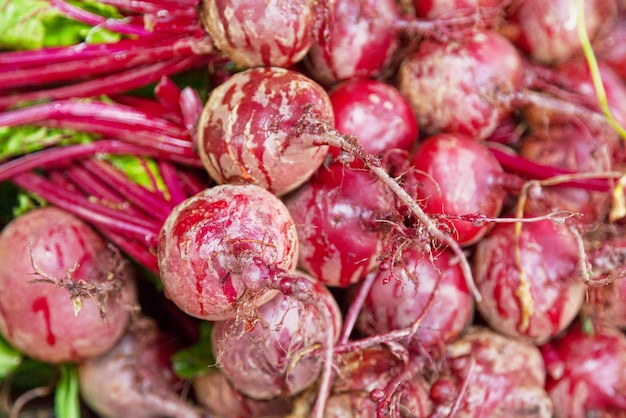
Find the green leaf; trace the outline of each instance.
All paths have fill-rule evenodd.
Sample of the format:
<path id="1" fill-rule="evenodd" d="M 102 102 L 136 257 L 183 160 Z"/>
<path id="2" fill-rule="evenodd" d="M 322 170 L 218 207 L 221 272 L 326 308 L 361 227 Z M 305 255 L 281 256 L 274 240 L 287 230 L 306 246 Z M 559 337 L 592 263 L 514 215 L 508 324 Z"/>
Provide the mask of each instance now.
<path id="1" fill-rule="evenodd" d="M 23 359 L 23 355 L 19 351 L 8 344 L 4 339 L 0 337 L 0 380 L 4 379 L 8 375 L 17 369 L 22 363 Z"/>
<path id="2" fill-rule="evenodd" d="M 209 371 L 209 367 L 215 365 L 215 360 L 212 352 L 211 341 L 212 324 L 208 322 L 204 322 L 200 324 L 200 338 L 197 343 L 187 348 L 178 351 L 172 357 L 172 361 L 173 369 L 177 376 L 183 379 L 188 379 L 197 376 L 205 374 Z"/>
<path id="3" fill-rule="evenodd" d="M 167 189 L 160 173 L 157 163 L 151 159 L 141 158 L 131 155 L 110 155 L 106 157 L 116 168 L 120 170 L 132 181 L 144 187 L 149 190 L 154 191 L 155 187 L 162 192 L 168 197 L 167 193 Z"/>
<path id="4" fill-rule="evenodd" d="M 119 18 L 124 17 L 115 7 L 97 0 L 69 0 L 68 2 L 74 5 L 82 8 L 90 12 L 98 14 L 104 17 L 111 18 Z"/>
<path id="5" fill-rule="evenodd" d="M 91 142 L 94 138 L 88 133 L 64 129 L 33 126 L 16 126 L 14 127 L 0 127 L 0 161 L 16 157 L 43 149 L 48 147 Z"/>
<path id="6" fill-rule="evenodd" d="M 86 24 L 70 19 L 45 0 L 0 0 L 0 49 L 13 50 L 26 50 L 52 46 L 60 46 L 73 45 L 85 41 L 93 43 L 105 41 L 114 42 L 121 39 L 121 35 L 99 28 L 94 28 Z M 95 1 L 72 2 L 78 6 L 106 17 L 121 17 L 120 13 L 113 7 L 101 4 Z"/>
<path id="7" fill-rule="evenodd" d="M 60 366 L 60 379 L 55 390 L 55 414 L 56 418 L 80 418 L 80 408 L 79 387 L 77 366 L 73 364 L 65 364 Z"/>
<path id="8" fill-rule="evenodd" d="M 12 210 L 13 218 L 16 218 L 21 215 L 34 209 L 47 205 L 48 203 L 43 199 L 39 196 L 31 193 L 19 190 L 17 193 Z"/>

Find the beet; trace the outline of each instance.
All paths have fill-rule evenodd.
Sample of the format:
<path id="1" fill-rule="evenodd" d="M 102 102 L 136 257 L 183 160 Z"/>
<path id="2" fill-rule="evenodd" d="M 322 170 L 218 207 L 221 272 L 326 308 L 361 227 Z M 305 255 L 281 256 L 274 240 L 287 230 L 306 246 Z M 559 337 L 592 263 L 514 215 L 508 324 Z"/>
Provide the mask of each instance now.
<path id="1" fill-rule="evenodd" d="M 330 286 L 346 287 L 361 280 L 366 274 L 374 269 L 383 253 L 391 229 L 387 222 L 397 219 L 394 199 L 390 191 L 365 170 L 347 168 L 338 162 L 326 167 L 321 168 L 311 180 L 290 196 L 286 203 L 296 225 L 300 246 L 299 267 L 317 279 Z"/>
<path id="2" fill-rule="evenodd" d="M 620 13 L 617 21 L 601 42 L 598 42 L 599 46 L 596 46 L 596 51 L 600 57 L 601 61 L 605 62 L 609 66 L 615 71 L 622 80 L 626 81 L 626 26 L 624 13 Z"/>
<path id="3" fill-rule="evenodd" d="M 574 114 L 563 111 L 562 106 L 547 107 L 542 104 L 527 103 L 520 107 L 531 128 L 548 129 L 554 124 L 561 125 L 569 123 L 573 123 L 584 126 L 595 135 L 601 135 L 607 139 L 613 136 L 612 146 L 617 147 L 617 132 L 607 125 L 599 101 L 599 96 L 596 92 L 589 65 L 585 59 L 578 57 L 551 67 L 539 66 L 532 66 L 529 71 L 534 79 L 535 88 L 546 94 L 550 94 L 573 105 L 601 115 L 601 118 L 585 117 L 582 113 Z M 601 80 L 608 109 L 617 122 L 623 126 L 626 122 L 626 85 L 613 68 L 603 61 L 598 61 L 599 80 Z"/>
<path id="4" fill-rule="evenodd" d="M 402 61 L 398 75 L 398 89 L 409 100 L 417 117 L 420 128 L 427 136 L 443 132 L 456 132 L 480 139 L 484 139 L 491 135 L 498 125 L 510 112 L 512 108 L 510 94 L 518 91 L 522 82 L 522 62 L 520 54 L 509 41 L 497 33 L 489 30 L 478 29 L 465 36 L 444 43 L 433 39 L 426 39 L 419 43 L 414 51 L 409 52 Z"/>
<path id="5" fill-rule="evenodd" d="M 348 353 L 337 361 L 337 375 L 333 388 L 333 393 L 329 399 L 325 413 L 325 417 L 338 417 L 391 416 L 405 417 L 426 416 L 431 412 L 432 404 L 429 398 L 428 383 L 421 373 L 411 374 L 401 381 L 395 379 L 401 377 L 404 370 L 409 369 L 404 361 L 395 355 L 392 351 L 381 346 L 374 346 L 369 348 Z M 389 389 L 392 402 L 377 401 L 375 395 Z"/>
<path id="6" fill-rule="evenodd" d="M 553 401 L 556 418 L 616 417 L 622 416 L 626 408 L 626 338 L 622 332 L 608 325 L 600 323 L 594 323 L 590 332 L 585 332 L 580 323 L 576 322 L 559 338 L 541 347 L 548 372 L 546 388 Z"/>
<path id="7" fill-rule="evenodd" d="M 207 408 L 208 411 L 212 413 L 215 418 L 260 418 L 274 416 L 285 416 L 291 412 L 293 407 L 293 398 L 280 397 L 265 401 L 256 400 L 243 395 L 235 391 L 224 375 L 218 368 L 203 375 L 194 378 L 193 382 L 194 394 L 200 404 Z"/>
<path id="8" fill-rule="evenodd" d="M 329 94 L 335 117 L 335 126 L 339 132 L 356 136 L 359 143 L 367 153 L 374 155 L 381 155 L 386 151 L 393 149 L 411 150 L 418 139 L 419 130 L 415 116 L 408 102 L 393 85 L 373 80 L 352 79 L 334 87 Z M 332 147 L 330 152 L 336 155 L 340 152 Z"/>
<path id="9" fill-rule="evenodd" d="M 343 80 L 357 78 L 361 79 L 378 77 L 388 70 L 395 52 L 399 46 L 399 33 L 397 22 L 401 16 L 395 0 L 328 0 L 327 5 L 327 15 L 319 29 L 318 40 L 313 45 L 307 57 L 307 66 L 315 79 L 326 85 L 331 85 Z"/>
<path id="10" fill-rule="evenodd" d="M 366 391 L 354 391 L 334 394 L 329 398 L 325 414 L 325 418 L 356 418 L 368 416 L 379 416 L 381 413 L 384 416 L 396 416 L 404 418 L 421 417 L 426 417 L 431 411 L 432 407 L 432 403 L 428 397 L 428 386 L 421 377 L 417 377 L 408 382 L 404 382 L 394 397 L 393 404 L 388 408 L 381 411 L 377 404 Z"/>
<path id="11" fill-rule="evenodd" d="M 218 49 L 229 56 L 233 62 L 246 67 L 266 66 L 270 65 L 288 67 L 300 61 L 307 53 L 314 41 L 314 30 L 318 17 L 317 3 L 312 0 L 276 0 L 268 1 L 246 0 L 211 0 L 202 2 L 202 21 L 207 32 Z"/>
<path id="12" fill-rule="evenodd" d="M 563 88 L 589 98 L 590 102 L 589 107 L 597 112 L 601 112 L 597 94 L 594 86 L 588 63 L 582 59 L 577 60 L 570 60 L 557 66 L 556 69 L 557 75 L 562 81 Z M 598 62 L 598 68 L 609 108 L 616 121 L 622 126 L 626 125 L 626 86 L 625 81 L 621 79 L 616 71 L 605 62 Z M 555 84 L 560 85 L 559 81 L 555 79 Z"/>
<path id="13" fill-rule="evenodd" d="M 219 183 L 242 181 L 253 183 L 265 188 L 278 195 L 282 195 L 296 188 L 307 180 L 323 162 L 328 150 L 327 146 L 314 146 L 318 136 L 314 134 L 296 134 L 295 129 L 300 117 L 309 109 L 314 109 L 317 115 L 332 125 L 334 121 L 332 106 L 325 91 L 309 78 L 292 71 L 275 68 L 259 68 L 237 73 L 212 91 L 199 120 L 198 135 L 199 153 L 203 163 L 211 177 Z"/>
<path id="14" fill-rule="evenodd" d="M 548 2 L 540 0 L 524 0 L 514 7 L 510 7 L 507 22 L 510 26 L 505 26 L 507 34 L 518 47 L 529 55 L 532 59 L 545 64 L 553 64 L 566 61 L 582 53 L 582 50 L 577 31 L 577 11 L 576 4 L 568 0 L 560 0 Z M 584 18 L 585 26 L 591 40 L 599 38 L 601 34 L 613 25 L 617 9 L 615 0 L 589 0 L 584 2 Z"/>
<path id="15" fill-rule="evenodd" d="M 213 351 L 224 375 L 237 391 L 257 400 L 267 400 L 280 396 L 292 396 L 311 386 L 321 374 L 323 360 L 321 350 L 315 350 L 319 345 L 328 346 L 328 341 L 334 341 L 338 338 L 341 327 L 341 313 L 336 301 L 327 289 L 319 283 L 314 283 L 313 287 L 325 306 L 309 304 L 289 295 L 280 294 L 258 308 L 256 318 L 250 323 L 241 323 L 237 318 L 215 323 L 212 335 Z M 306 275 L 304 280 L 314 280 Z"/>
<path id="16" fill-rule="evenodd" d="M 138 418 L 168 417 L 175 418 L 199 418 L 205 416 L 202 410 L 188 401 L 184 400 L 179 392 L 182 386 L 180 381 L 174 376 L 169 359 L 176 347 L 170 338 L 158 329 L 157 323 L 148 318 L 140 318 L 112 349 L 97 357 L 89 359 L 79 365 L 79 374 L 80 394 L 85 403 L 102 418 L 115 418 L 131 415 Z"/>
<path id="17" fill-rule="evenodd" d="M 626 274 L 626 242 L 623 227 L 611 226 L 595 230 L 586 237 L 586 245 L 591 274 L 589 278 L 588 301 L 583 307 L 583 314 L 596 320 L 607 323 L 622 329 L 626 329 L 626 282 L 624 278 Z"/>
<path id="18" fill-rule="evenodd" d="M 137 305 L 133 273 L 117 251 L 107 244 L 104 239 L 87 224 L 69 213 L 54 207 L 45 207 L 32 210 L 14 219 L 0 232 L 0 253 L 4 261 L 0 267 L 0 291 L 3 296 L 0 300 L 0 330 L 8 342 L 26 355 L 42 361 L 52 363 L 75 362 L 104 353 L 112 347 L 125 331 L 131 312 Z"/>
<path id="19" fill-rule="evenodd" d="M 411 164 L 415 171 L 413 175 L 418 183 L 416 197 L 426 213 L 438 219 L 442 229 L 448 229 L 461 246 L 469 246 L 480 240 L 491 228 L 493 224 L 477 222 L 472 219 L 472 215 L 479 215 L 489 219 L 499 217 L 506 194 L 504 186 L 505 178 L 504 171 L 487 147 L 462 134 L 440 134 L 431 137 L 420 143 L 411 160 Z M 455 215 L 466 215 L 470 219 L 455 219 Z"/>
<path id="20" fill-rule="evenodd" d="M 376 278 L 368 294 L 356 325 L 366 335 L 378 335 L 394 330 L 415 327 L 415 331 L 405 345 L 431 350 L 451 342 L 461 335 L 472 319 L 474 305 L 472 296 L 467 288 L 461 271 L 452 254 L 448 250 L 436 251 L 431 254 L 414 247 L 408 247 L 403 251 L 399 261 L 394 266 L 393 270 L 374 272 Z"/>
<path id="21" fill-rule="evenodd" d="M 546 165 L 580 172 L 591 173 L 596 172 L 600 173 L 610 171 L 612 167 L 613 146 L 606 137 L 599 135 L 593 135 L 586 127 L 579 124 L 569 123 L 562 125 L 554 123 L 545 129 L 534 129 L 522 139 L 519 149 L 519 155 L 529 160 Z M 598 224 L 604 220 L 610 209 L 610 195 L 603 191 L 592 191 L 579 187 L 560 187 L 544 187 L 539 190 L 535 190 L 526 205 L 529 211 L 535 213 L 548 213 L 555 210 L 561 210 L 570 211 L 581 215 L 578 219 L 583 223 L 589 225 Z"/>
<path id="22" fill-rule="evenodd" d="M 190 315 L 206 320 L 220 320 L 236 316 L 241 304 L 250 297 L 253 304 L 260 304 L 270 299 L 276 293 L 266 288 L 264 271 L 268 267 L 290 271 L 295 270 L 298 254 L 298 242 L 295 224 L 285 206 L 276 196 L 255 185 L 220 185 L 205 190 L 176 206 L 165 222 L 161 231 L 158 250 L 159 266 L 165 293 L 179 308 Z"/>
<path id="23" fill-rule="evenodd" d="M 431 389 L 431 395 L 439 401 L 432 416 L 437 417 L 453 416 L 458 418 L 483 417 L 519 418 L 531 416 L 541 418 L 552 418 L 553 403 L 545 390 L 546 372 L 541 353 L 536 346 L 519 340 L 505 337 L 485 328 L 475 328 L 469 333 L 447 347 L 447 366 L 449 370 L 440 374 Z"/>
<path id="24" fill-rule="evenodd" d="M 473 13 L 484 13 L 495 14 L 503 11 L 508 1 L 498 0 L 456 0 L 452 1 L 446 0 L 412 0 L 415 10 L 417 16 L 429 19 L 433 19 L 444 16 L 461 15 L 461 16 Z"/>
<path id="25" fill-rule="evenodd" d="M 547 220 L 522 224 L 518 239 L 516 224 L 497 224 L 489 235 L 478 243 L 474 255 L 475 276 L 476 284 L 484 298 L 477 306 L 479 312 L 493 328 L 508 335 L 528 339 L 536 343 L 542 343 L 559 334 L 572 322 L 582 305 L 586 288 L 579 264 L 578 242 L 566 225 Z"/>

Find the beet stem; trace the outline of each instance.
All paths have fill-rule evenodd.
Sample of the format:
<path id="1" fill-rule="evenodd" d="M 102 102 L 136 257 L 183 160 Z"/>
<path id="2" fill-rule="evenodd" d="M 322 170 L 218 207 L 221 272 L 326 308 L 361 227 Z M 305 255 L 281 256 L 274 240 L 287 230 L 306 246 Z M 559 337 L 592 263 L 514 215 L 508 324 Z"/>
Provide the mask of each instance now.
<path id="1" fill-rule="evenodd" d="M 35 86 L 41 86 L 55 82 L 72 81 L 119 71 L 127 69 L 140 68 L 140 66 L 193 55 L 193 45 L 198 41 L 194 36 L 157 43 L 153 46 L 143 46 L 139 48 L 131 48 L 112 54 L 103 54 L 101 56 L 82 58 L 78 56 L 74 60 L 45 64 L 45 71 L 41 66 L 22 69 L 16 69 L 0 72 L 0 89 L 9 89 L 27 86 L 31 88 Z"/>
<path id="2" fill-rule="evenodd" d="M 110 19 L 87 11 L 81 8 L 68 3 L 62 0 L 49 0 L 51 4 L 55 6 L 69 18 L 85 23 L 92 26 L 99 26 L 121 34 L 144 36 L 151 33 L 141 26 L 131 24 L 118 19 Z"/>
<path id="3" fill-rule="evenodd" d="M 154 92 L 157 99 L 164 107 L 182 119 L 182 113 L 179 105 L 181 96 L 181 91 L 177 85 L 168 77 L 162 77 L 155 86 Z"/>
<path id="4" fill-rule="evenodd" d="M 167 153 L 151 149 L 147 149 L 141 146 L 121 141 L 105 139 L 83 144 L 70 145 L 59 147 L 53 147 L 22 156 L 0 164 L 0 182 L 8 180 L 18 174 L 38 168 L 51 168 L 61 166 L 68 164 L 73 160 L 98 154 L 112 154 L 146 156 L 161 158 L 169 157 Z"/>
<path id="5" fill-rule="evenodd" d="M 142 0 L 138 1 L 134 0 L 99 0 L 99 2 L 113 6 L 119 9 L 132 11 L 132 12 L 148 14 L 149 13 L 156 13 L 164 9 L 173 12 L 183 9 L 189 9 L 195 13 L 196 11 L 198 0 Z"/>
<path id="6" fill-rule="evenodd" d="M 124 208 L 129 214 L 140 216 L 140 212 L 129 206 L 122 196 L 87 170 L 81 164 L 73 164 L 64 169 L 64 175 L 69 181 L 73 185 L 82 192 L 102 202 L 106 205 L 111 205 Z"/>
<path id="7" fill-rule="evenodd" d="M 545 180 L 560 177 L 561 181 L 559 185 L 563 187 L 575 187 L 592 191 L 607 191 L 611 189 L 609 181 L 612 179 L 617 179 L 622 175 L 618 172 L 598 173 L 579 173 L 557 167 L 547 166 L 529 160 L 517 155 L 511 155 L 495 147 L 490 146 L 489 149 L 504 169 L 515 172 L 524 177 L 539 180 Z"/>
<path id="8" fill-rule="evenodd" d="M 198 93 L 195 89 L 186 86 L 181 92 L 180 100 L 179 104 L 183 118 L 184 126 L 192 133 L 192 140 L 196 145 L 197 141 L 195 133 L 196 126 L 200 118 L 203 108 L 202 101 Z"/>
<path id="9" fill-rule="evenodd" d="M 171 204 L 176 205 L 182 202 L 188 197 L 183 188 L 181 181 L 178 177 L 178 173 L 173 165 L 167 161 L 159 160 L 158 162 L 159 170 L 165 184 L 170 195 Z"/>
<path id="10" fill-rule="evenodd" d="M 10 51 L 0 53 L 0 70 L 4 71 L 37 66 L 45 66 L 68 61 L 85 60 L 105 56 L 113 56 L 135 50 L 139 51 L 152 48 L 155 44 L 171 42 L 172 37 L 153 34 L 150 36 L 137 39 L 123 39 L 113 43 L 104 43 L 94 44 L 80 43 L 75 45 L 55 47 L 48 47 L 40 49 L 30 50 Z M 179 36 L 173 39 L 179 39 Z"/>
<path id="11" fill-rule="evenodd" d="M 108 76 L 71 85 L 5 96 L 0 98 L 0 110 L 25 103 L 41 100 L 67 99 L 74 97 L 89 97 L 101 95 L 110 95 L 117 94 L 147 85 L 158 80 L 162 77 L 186 71 L 204 60 L 202 56 L 190 56 L 182 58 L 177 58 L 138 68 L 133 68 Z"/>
<path id="12" fill-rule="evenodd" d="M 0 126 L 34 125 L 39 126 L 57 127 L 113 136 L 123 140 L 174 155 L 184 157 L 188 160 L 193 160 L 198 167 L 202 163 L 193 148 L 193 144 L 188 132 L 180 126 L 128 106 L 91 101 L 60 100 L 52 102 L 0 113 Z"/>
<path id="13" fill-rule="evenodd" d="M 129 216 L 117 210 L 111 209 L 96 203 L 67 189 L 62 188 L 39 175 L 28 172 L 15 176 L 12 180 L 15 184 L 23 189 L 40 196 L 49 202 L 87 221 L 99 226 L 110 228 L 121 233 L 125 233 L 140 240 L 150 247 L 156 247 L 160 225 L 149 220 Z"/>
<path id="14" fill-rule="evenodd" d="M 377 276 L 376 274 L 368 274 L 361 283 L 359 289 L 346 314 L 344 319 L 344 323 L 341 335 L 338 341 L 338 344 L 346 344 L 348 341 L 356 323 L 359 314 L 363 306 L 373 284 Z"/>
<path id="15" fill-rule="evenodd" d="M 122 195 L 133 205 L 141 209 L 146 215 L 156 219 L 158 222 L 163 223 L 173 208 L 172 204 L 164 199 L 156 193 L 152 192 L 141 186 L 129 180 L 125 175 L 108 163 L 100 161 L 90 160 L 85 160 L 83 164 L 85 168 Z"/>

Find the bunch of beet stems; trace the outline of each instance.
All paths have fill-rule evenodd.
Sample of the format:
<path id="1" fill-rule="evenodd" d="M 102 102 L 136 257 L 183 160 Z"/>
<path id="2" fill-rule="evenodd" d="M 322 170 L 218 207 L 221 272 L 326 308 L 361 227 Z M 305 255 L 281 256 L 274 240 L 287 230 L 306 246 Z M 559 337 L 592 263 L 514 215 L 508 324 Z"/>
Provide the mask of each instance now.
<path id="1" fill-rule="evenodd" d="M 108 103 L 92 100 L 61 100 L 0 113 L 0 127 L 30 125 L 63 128 L 98 135 L 92 142 L 62 146 L 54 146 L 0 163 L 0 181 L 9 180 L 22 189 L 40 197 L 49 203 L 69 211 L 93 225 L 105 236 L 131 257 L 154 273 L 158 274 L 156 247 L 159 232 L 164 221 L 175 205 L 207 187 L 207 177 L 195 152 L 192 133 L 202 107 L 201 101 L 195 90 L 188 88 L 181 90 L 169 79 L 164 78 L 158 83 L 155 93 L 157 100 L 121 96 Z M 139 185 L 105 159 L 103 155 L 129 155 L 156 161 L 160 180 L 152 176 L 150 188 Z M 146 173 L 152 173 L 146 165 Z"/>
<path id="2" fill-rule="evenodd" d="M 40 101 L 119 94 L 148 85 L 164 77 L 181 73 L 194 68 L 205 68 L 209 62 L 224 59 L 214 51 L 213 44 L 201 25 L 196 0 L 152 0 L 144 2 L 106 0 L 100 1 L 123 10 L 128 16 L 118 19 L 109 19 L 87 11 L 62 0 L 50 0 L 51 5 L 63 12 L 67 17 L 89 25 L 101 27 L 120 34 L 123 38 L 116 43 L 96 44 L 81 43 L 77 45 L 0 53 L 0 110 Z"/>

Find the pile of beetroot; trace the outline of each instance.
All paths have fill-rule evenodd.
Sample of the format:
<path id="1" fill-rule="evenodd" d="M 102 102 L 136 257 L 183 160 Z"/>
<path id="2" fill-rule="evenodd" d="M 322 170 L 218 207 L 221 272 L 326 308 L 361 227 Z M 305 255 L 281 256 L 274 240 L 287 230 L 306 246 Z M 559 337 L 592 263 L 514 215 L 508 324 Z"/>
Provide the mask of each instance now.
<path id="1" fill-rule="evenodd" d="M 203 0 L 99 0 L 117 10 L 121 17 L 105 19 L 80 2 L 48 1 L 68 18 L 119 34 L 118 42 L 0 51 L 0 134 L 7 138 L 0 162 L 0 179 L 14 212 L 0 231 L 1 407 L 13 418 L 37 400 L 53 401 L 58 418 L 70 418 L 79 413 L 101 417 L 626 417 L 626 174 L 626 2 L 615 0 Z M 50 378 L 22 390 L 16 383 L 34 362 L 48 367 Z M 187 82 L 199 74 L 207 90 Z"/>

